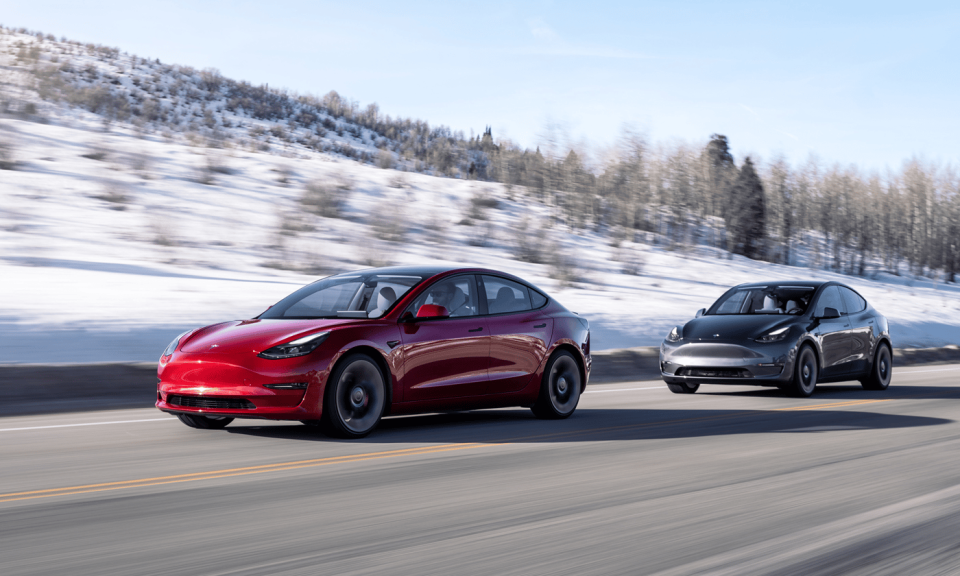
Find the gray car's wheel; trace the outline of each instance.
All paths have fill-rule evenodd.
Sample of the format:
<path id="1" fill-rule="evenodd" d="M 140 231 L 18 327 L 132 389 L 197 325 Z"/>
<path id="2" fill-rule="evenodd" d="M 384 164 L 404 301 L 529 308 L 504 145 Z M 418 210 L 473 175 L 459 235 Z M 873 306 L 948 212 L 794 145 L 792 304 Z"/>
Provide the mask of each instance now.
<path id="1" fill-rule="evenodd" d="M 792 396 L 803 397 L 808 397 L 812 395 L 815 389 L 818 377 L 818 365 L 816 355 L 813 350 L 809 345 L 805 345 L 800 350 L 795 364 L 793 380 L 790 385 L 781 388 Z"/>
<path id="2" fill-rule="evenodd" d="M 676 394 L 694 394 L 698 389 L 700 385 L 697 383 L 691 383 L 684 382 L 680 383 L 668 383 L 667 385 L 670 391 Z"/>
<path id="3" fill-rule="evenodd" d="M 575 411 L 582 391 L 581 374 L 578 363 L 571 353 L 563 349 L 554 353 L 548 362 L 544 372 L 539 395 L 537 402 L 530 408 L 536 417 L 544 419 L 561 419 L 569 417 Z"/>
<path id="4" fill-rule="evenodd" d="M 888 388 L 892 378 L 892 355 L 889 348 L 886 344 L 880 344 L 875 355 L 871 373 L 866 379 L 861 380 L 861 384 L 864 389 L 871 390 L 884 390 Z"/>
<path id="5" fill-rule="evenodd" d="M 221 429 L 225 427 L 235 419 L 228 417 L 208 416 L 181 414 L 177 414 L 178 419 L 189 427 L 200 429 Z"/>
<path id="6" fill-rule="evenodd" d="M 323 430 L 330 435 L 342 438 L 361 438 L 371 433 L 378 424 L 384 411 L 386 395 L 385 379 L 380 369 L 372 358 L 364 354 L 352 354 L 341 361 L 335 369 L 326 387 L 322 418 Z"/>

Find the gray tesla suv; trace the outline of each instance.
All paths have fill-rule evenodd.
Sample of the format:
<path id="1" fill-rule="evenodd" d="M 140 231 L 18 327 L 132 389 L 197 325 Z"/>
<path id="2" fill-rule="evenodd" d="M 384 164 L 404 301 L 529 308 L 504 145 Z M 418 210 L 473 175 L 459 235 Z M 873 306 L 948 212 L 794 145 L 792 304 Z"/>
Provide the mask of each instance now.
<path id="1" fill-rule="evenodd" d="M 694 319 L 672 330 L 660 346 L 661 376 L 674 393 L 694 393 L 703 384 L 775 386 L 795 396 L 809 397 L 818 383 L 859 380 L 865 389 L 885 390 L 891 382 L 892 347 L 887 320 L 853 289 L 836 282 L 797 281 L 793 282 L 778 281 L 739 285 L 727 291 L 708 309 L 698 311 Z"/>

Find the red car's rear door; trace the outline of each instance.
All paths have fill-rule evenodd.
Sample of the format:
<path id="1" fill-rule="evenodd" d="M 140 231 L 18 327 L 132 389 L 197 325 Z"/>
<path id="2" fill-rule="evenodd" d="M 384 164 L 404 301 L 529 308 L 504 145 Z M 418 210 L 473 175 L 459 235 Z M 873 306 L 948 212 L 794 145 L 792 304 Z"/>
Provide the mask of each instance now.
<path id="1" fill-rule="evenodd" d="M 546 300 L 524 285 L 503 278 L 483 275 L 481 294 L 487 298 L 487 307 L 490 332 L 490 359 L 488 393 L 500 393 L 517 391 L 525 387 L 536 372 L 543 360 L 552 335 L 553 320 L 537 310 Z"/>

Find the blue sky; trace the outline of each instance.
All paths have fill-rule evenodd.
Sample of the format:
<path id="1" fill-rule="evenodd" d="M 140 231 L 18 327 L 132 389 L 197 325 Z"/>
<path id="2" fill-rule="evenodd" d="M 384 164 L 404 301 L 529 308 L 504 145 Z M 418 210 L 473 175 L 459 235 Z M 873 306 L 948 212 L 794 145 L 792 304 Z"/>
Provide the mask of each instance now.
<path id="1" fill-rule="evenodd" d="M 813 153 L 826 163 L 855 164 L 869 170 L 897 169 L 911 156 L 948 164 L 960 160 L 960 3 L 892 2 L 523 2 L 241 2 L 161 0 L 149 3 L 99 0 L 60 2 L 0 0 L 0 23 L 117 47 L 132 53 L 199 68 L 214 67 L 229 77 L 320 95 L 333 89 L 363 105 L 376 101 L 384 113 L 419 118 L 466 132 L 492 126 L 494 134 L 530 147 L 543 143 L 550 125 L 561 127 L 556 133 L 598 149 L 615 143 L 624 125 L 630 125 L 655 142 L 704 142 L 713 132 L 727 135 L 738 163 L 748 153 L 766 160 L 781 154 L 796 165 Z"/>

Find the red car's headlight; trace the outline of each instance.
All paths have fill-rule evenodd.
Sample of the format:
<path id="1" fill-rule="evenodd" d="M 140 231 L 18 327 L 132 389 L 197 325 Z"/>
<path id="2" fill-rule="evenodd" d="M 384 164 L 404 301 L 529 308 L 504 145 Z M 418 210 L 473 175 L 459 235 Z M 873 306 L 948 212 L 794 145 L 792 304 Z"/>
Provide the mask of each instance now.
<path id="1" fill-rule="evenodd" d="M 309 335 L 285 344 L 275 346 L 258 354 L 259 357 L 270 359 L 283 359 L 306 355 L 314 350 L 329 336 L 330 332 L 328 331 Z"/>
<path id="2" fill-rule="evenodd" d="M 172 355 L 176 350 L 180 342 L 183 337 L 191 332 L 191 329 L 177 336 L 166 348 L 162 353 L 162 357 L 166 357 Z"/>

